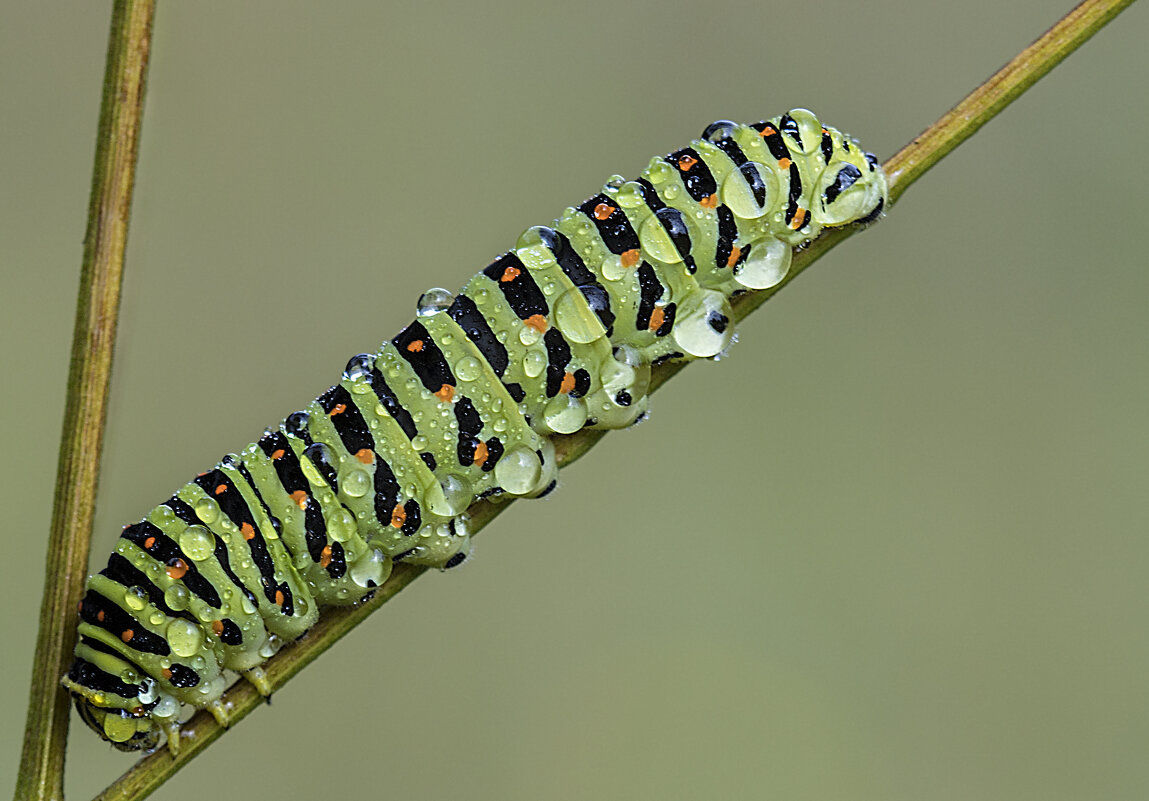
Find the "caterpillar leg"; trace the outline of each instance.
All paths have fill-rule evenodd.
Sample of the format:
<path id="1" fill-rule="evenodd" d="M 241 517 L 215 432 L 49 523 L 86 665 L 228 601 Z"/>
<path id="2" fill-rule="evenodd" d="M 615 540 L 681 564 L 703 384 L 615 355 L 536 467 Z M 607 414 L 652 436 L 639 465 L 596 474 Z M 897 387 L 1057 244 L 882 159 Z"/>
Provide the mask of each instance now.
<path id="1" fill-rule="evenodd" d="M 241 674 L 243 678 L 249 682 L 265 699 L 269 699 L 273 690 L 268 679 L 266 674 L 260 666 L 258 666 L 245 671 Z"/>

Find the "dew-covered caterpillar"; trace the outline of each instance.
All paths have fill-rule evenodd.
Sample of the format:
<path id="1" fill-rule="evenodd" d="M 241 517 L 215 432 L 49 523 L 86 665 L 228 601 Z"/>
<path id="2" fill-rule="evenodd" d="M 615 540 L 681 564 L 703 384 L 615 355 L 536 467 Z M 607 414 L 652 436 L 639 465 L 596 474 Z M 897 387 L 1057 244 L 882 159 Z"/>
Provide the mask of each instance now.
<path id="1" fill-rule="evenodd" d="M 477 498 L 538 497 L 555 486 L 556 463 L 549 435 L 628 427 L 645 413 L 652 364 L 717 356 L 732 342 L 732 295 L 777 285 L 788 273 L 793 249 L 832 226 L 871 223 L 887 202 L 887 182 L 876 158 L 802 108 L 769 121 L 746 126 L 719 120 L 688 146 L 652 160 L 636 181 L 613 176 L 599 193 L 567 211 L 552 225 L 529 228 L 512 248 L 475 275 L 458 294 L 434 288 L 419 297 L 416 319 L 374 353 L 353 356 L 338 383 L 236 454 L 230 454 L 124 530 L 103 570 L 89 577 L 81 605 L 76 659 L 64 681 L 84 721 L 120 750 L 155 749 L 163 736 L 176 745 L 183 705 L 207 709 L 226 723 L 220 698 L 228 682 L 224 670 L 237 671 L 267 692 L 260 666 L 283 643 L 307 633 L 325 605 L 355 603 L 384 582 L 396 561 L 448 568 L 464 562 L 469 550 L 466 510 Z"/>

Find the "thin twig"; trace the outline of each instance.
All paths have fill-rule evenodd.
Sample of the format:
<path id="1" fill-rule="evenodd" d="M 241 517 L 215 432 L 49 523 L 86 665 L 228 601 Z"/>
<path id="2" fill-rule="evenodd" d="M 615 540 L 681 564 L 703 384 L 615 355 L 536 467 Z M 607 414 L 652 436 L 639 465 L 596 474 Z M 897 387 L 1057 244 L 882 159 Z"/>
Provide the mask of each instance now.
<path id="1" fill-rule="evenodd" d="M 1134 0 L 1085 0 L 1050 30 L 886 163 L 892 198 L 896 198 L 943 157 L 1003 109 Z M 274 690 L 278 688 L 426 570 L 409 565 L 400 565 L 372 599 L 356 607 L 330 608 L 304 638 L 285 647 L 263 667 Z M 145 797 L 225 732 L 211 716 L 201 710 L 185 726 L 177 758 L 166 747 L 141 760 L 102 793 L 96 799 L 140 799 Z M 745 317 L 821 256 L 853 233 L 849 230 L 837 229 L 826 233 L 796 255 L 787 279 L 775 288 L 741 296 L 733 302 L 737 321 Z M 572 435 L 554 438 L 560 466 L 568 465 L 588 451 L 606 433 L 600 430 L 584 430 Z M 224 695 L 232 721 L 241 720 L 264 701 L 248 682 L 239 682 Z M 470 507 L 470 531 L 477 532 L 510 505 L 480 502 Z M 661 386 L 681 369 L 685 363 L 664 364 L 655 369 L 651 389 Z"/>
<path id="2" fill-rule="evenodd" d="M 46 562 L 46 577 L 21 761 L 14 798 L 38 801 L 63 798 L 63 764 L 69 717 L 68 696 L 56 681 L 68 667 L 76 638 L 75 613 L 86 571 L 119 303 L 123 264 L 140 131 L 154 8 L 153 1 L 120 0 L 114 7 L 109 38 L 96 153 L 78 299 L 49 545 Z"/>

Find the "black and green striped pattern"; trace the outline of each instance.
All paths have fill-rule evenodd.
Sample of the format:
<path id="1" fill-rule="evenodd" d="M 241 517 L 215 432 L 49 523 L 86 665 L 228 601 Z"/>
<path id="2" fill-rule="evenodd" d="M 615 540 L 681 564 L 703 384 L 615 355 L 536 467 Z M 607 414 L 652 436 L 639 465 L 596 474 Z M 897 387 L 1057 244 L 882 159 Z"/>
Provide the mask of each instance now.
<path id="1" fill-rule="evenodd" d="M 376 352 L 352 357 L 339 383 L 238 453 L 229 455 L 124 531 L 104 569 L 89 578 L 82 602 L 76 660 L 64 681 L 86 723 L 123 750 L 155 748 L 162 732 L 176 746 L 182 705 L 208 709 L 227 722 L 220 700 L 227 670 L 239 671 L 266 691 L 260 666 L 279 646 L 309 630 L 324 605 L 355 603 L 381 584 L 397 561 L 452 568 L 469 554 L 466 508 L 478 498 L 537 497 L 555 486 L 556 465 L 550 437 L 587 427 L 623 428 L 645 414 L 651 366 L 665 360 L 713 357 L 729 346 L 733 331 L 729 300 L 735 293 L 774 286 L 786 277 L 793 249 L 827 227 L 870 222 L 879 216 L 887 199 L 886 180 L 874 157 L 803 109 L 749 127 L 719 120 L 687 147 L 654 159 L 635 181 L 613 177 L 600 192 L 547 225 L 526 230 L 513 248 L 475 275 L 458 294 L 432 288 L 419 299 L 416 319 Z"/>

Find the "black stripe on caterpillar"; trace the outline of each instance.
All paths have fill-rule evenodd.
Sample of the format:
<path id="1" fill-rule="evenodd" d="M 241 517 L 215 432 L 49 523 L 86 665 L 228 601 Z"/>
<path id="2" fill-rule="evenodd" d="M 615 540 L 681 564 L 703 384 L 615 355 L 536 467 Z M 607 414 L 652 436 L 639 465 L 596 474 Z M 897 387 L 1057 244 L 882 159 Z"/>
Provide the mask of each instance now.
<path id="1" fill-rule="evenodd" d="M 730 346 L 732 330 L 731 296 L 776 285 L 787 275 L 793 250 L 827 227 L 873 222 L 887 203 L 887 181 L 874 157 L 803 109 L 749 126 L 718 120 L 687 147 L 653 159 L 637 180 L 612 177 L 599 193 L 567 211 L 552 225 L 529 228 L 511 249 L 474 276 L 457 295 L 435 288 L 419 297 L 416 319 L 376 352 L 351 358 L 340 382 L 238 453 L 229 455 L 124 531 L 104 569 L 86 581 L 74 664 L 63 680 L 85 722 L 122 751 L 177 745 L 182 706 L 205 708 L 227 723 L 220 699 L 227 683 L 225 670 L 238 671 L 267 693 L 260 666 L 283 642 L 301 636 L 315 623 L 321 606 L 355 603 L 384 582 L 396 561 L 451 568 L 465 560 L 469 547 L 466 510 L 477 498 L 538 497 L 555 487 L 556 464 L 549 436 L 591 427 L 614 429 L 629 426 L 646 413 L 651 366 L 665 360 L 714 357 Z"/>

